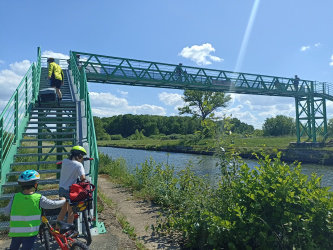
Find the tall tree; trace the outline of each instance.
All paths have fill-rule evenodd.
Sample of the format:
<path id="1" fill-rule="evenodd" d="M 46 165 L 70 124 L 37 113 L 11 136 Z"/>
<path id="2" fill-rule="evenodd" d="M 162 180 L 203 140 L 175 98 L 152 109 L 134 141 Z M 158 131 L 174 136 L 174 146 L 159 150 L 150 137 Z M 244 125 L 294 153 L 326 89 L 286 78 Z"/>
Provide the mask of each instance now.
<path id="1" fill-rule="evenodd" d="M 230 95 L 226 95 L 225 93 L 221 92 L 202 91 L 192 90 L 185 90 L 184 93 L 183 99 L 187 106 L 178 109 L 180 114 L 190 114 L 195 117 L 200 117 L 202 121 L 206 119 L 209 115 L 214 113 L 218 108 L 223 108 L 228 106 L 228 103 L 231 99 Z"/>

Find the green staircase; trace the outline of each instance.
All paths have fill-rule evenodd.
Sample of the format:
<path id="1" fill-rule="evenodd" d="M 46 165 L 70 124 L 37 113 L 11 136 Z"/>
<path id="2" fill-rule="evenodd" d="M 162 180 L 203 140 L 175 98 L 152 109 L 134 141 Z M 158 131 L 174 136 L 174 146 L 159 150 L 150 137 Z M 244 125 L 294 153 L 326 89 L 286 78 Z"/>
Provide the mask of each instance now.
<path id="1" fill-rule="evenodd" d="M 40 58 L 40 49 L 38 49 L 38 63 L 32 65 L 31 74 L 24 78 L 14 95 L 13 101 L 9 103 L 0 118 L 1 132 L 0 140 L 1 152 L 1 179 L 0 214 L 2 214 L 5 206 L 15 193 L 20 191 L 17 181 L 18 175 L 23 171 L 27 169 L 36 169 L 41 175 L 41 180 L 39 183 L 38 192 L 47 197 L 54 199 L 58 199 L 58 189 L 60 169 L 58 163 L 68 156 L 70 149 L 75 145 L 81 145 L 85 147 L 88 152 L 92 152 L 88 155 L 94 158 L 94 165 L 87 162 L 84 163 L 85 172 L 91 176 L 91 180 L 97 187 L 98 165 L 98 153 L 96 140 L 90 141 L 92 131 L 86 131 L 89 126 L 95 128 L 90 124 L 92 119 L 87 119 L 87 115 L 92 118 L 90 107 L 86 108 L 87 100 L 81 100 L 78 92 L 79 88 L 73 84 L 72 70 L 67 70 L 67 60 L 55 60 L 63 69 L 65 78 L 61 91 L 63 96 L 61 102 L 55 101 L 44 103 L 38 103 L 38 94 L 39 90 L 50 87 L 47 76 L 48 72 L 46 58 Z M 92 235 L 105 232 L 104 224 L 98 223 L 97 212 L 97 194 L 95 191 L 94 196 L 94 207 L 90 213 L 96 217 L 92 230 Z M 9 229 L 9 221 L 0 221 L 0 230 L 5 230 Z M 7 112 L 11 107 L 15 107 L 14 111 Z M 18 90 L 24 84 L 23 91 Z M 15 127 L 8 126 L 13 123 Z M 89 99 L 88 95 L 84 96 Z M 86 230 L 82 228 L 78 230 Z M 21 106 L 25 107 L 20 109 Z"/>

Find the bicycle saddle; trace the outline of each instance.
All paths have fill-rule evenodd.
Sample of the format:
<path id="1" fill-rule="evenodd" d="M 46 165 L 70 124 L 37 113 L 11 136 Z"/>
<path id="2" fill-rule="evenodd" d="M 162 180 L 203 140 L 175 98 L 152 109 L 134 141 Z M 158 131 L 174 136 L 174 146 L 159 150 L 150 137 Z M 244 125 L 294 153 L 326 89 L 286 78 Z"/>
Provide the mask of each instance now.
<path id="1" fill-rule="evenodd" d="M 75 229 L 75 225 L 72 223 L 68 223 L 61 221 L 57 221 L 58 226 L 59 224 L 60 229 L 60 233 L 63 234 L 69 231 L 69 230 L 73 230 Z"/>

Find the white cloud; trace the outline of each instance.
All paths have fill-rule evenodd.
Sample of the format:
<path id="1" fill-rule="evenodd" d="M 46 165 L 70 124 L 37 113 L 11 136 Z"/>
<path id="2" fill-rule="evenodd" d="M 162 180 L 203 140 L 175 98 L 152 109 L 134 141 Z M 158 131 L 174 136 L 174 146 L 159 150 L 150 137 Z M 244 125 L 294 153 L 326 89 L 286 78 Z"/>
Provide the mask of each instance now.
<path id="1" fill-rule="evenodd" d="M 333 66 L 333 55 L 332 53 L 331 59 L 330 66 Z"/>
<path id="2" fill-rule="evenodd" d="M 236 118 L 240 120 L 242 122 L 252 125 L 257 128 L 261 128 L 261 123 L 259 124 L 257 124 L 258 120 L 251 112 L 247 110 L 245 112 L 244 106 L 240 104 L 234 107 L 228 108 L 227 108 L 217 112 L 215 112 L 215 116 L 217 117 L 221 117 L 221 118 L 225 115 L 229 117 Z"/>
<path id="3" fill-rule="evenodd" d="M 311 46 L 302 46 L 300 50 L 301 51 L 305 51 L 311 48 L 309 47 Z"/>
<path id="4" fill-rule="evenodd" d="M 294 118 L 296 113 L 293 98 L 280 97 L 266 96 L 261 96 L 241 94 L 234 94 L 235 102 L 228 107 L 225 112 L 227 114 L 237 118 L 246 123 L 252 125 L 256 128 L 261 129 L 265 119 L 267 118 L 275 117 L 278 115 L 283 115 Z"/>
<path id="5" fill-rule="evenodd" d="M 10 69 L 5 69 L 0 71 L 0 90 L 1 88 L 0 97 L 0 110 L 2 110 L 5 106 L 10 98 L 13 94 L 15 90 L 22 80 L 24 76 L 28 70 L 31 64 L 28 60 L 24 60 L 20 62 L 15 62 L 9 65 Z"/>
<path id="6" fill-rule="evenodd" d="M 267 106 L 265 111 L 259 113 L 258 115 L 264 117 L 275 117 L 278 115 L 282 115 L 290 117 L 295 117 L 295 107 L 291 104 L 287 104 L 289 105 L 279 105 Z"/>
<path id="7" fill-rule="evenodd" d="M 12 72 L 13 71 L 15 74 L 23 76 L 27 73 L 27 71 L 31 65 L 30 61 L 28 60 L 24 60 L 21 62 L 15 62 L 9 65 Z"/>
<path id="8" fill-rule="evenodd" d="M 0 60 L 0 64 L 6 63 L 2 60 Z"/>
<path id="9" fill-rule="evenodd" d="M 163 102 L 166 105 L 170 106 L 174 106 L 173 108 L 175 112 L 169 115 L 176 116 L 174 115 L 179 115 L 179 111 L 178 108 L 183 107 L 185 104 L 182 98 L 182 95 L 175 93 L 169 93 L 163 92 L 158 95 L 159 96 L 159 100 Z"/>
<path id="10" fill-rule="evenodd" d="M 224 60 L 225 59 L 218 58 L 220 57 L 210 55 L 211 52 L 215 52 L 215 48 L 213 48 L 211 44 L 207 43 L 206 44 L 198 45 L 194 45 L 191 47 L 187 47 L 183 48 L 181 52 L 178 55 L 191 60 L 195 62 L 199 65 L 208 65 L 212 63 L 211 61 L 220 62 Z"/>
<path id="11" fill-rule="evenodd" d="M 93 114 L 96 116 L 107 117 L 115 115 L 126 114 L 130 113 L 133 114 L 139 114 L 162 115 L 166 115 L 166 110 L 162 107 L 154 105 L 145 104 L 137 106 L 130 106 L 127 100 L 123 98 L 116 97 L 110 93 L 104 93 L 90 92 L 89 94 L 91 102 Z"/>
<path id="12" fill-rule="evenodd" d="M 41 53 L 43 54 L 40 56 L 45 57 L 51 57 L 61 59 L 69 59 L 69 56 L 64 54 L 55 52 L 48 50 Z"/>
<path id="13" fill-rule="evenodd" d="M 117 88 L 117 92 L 120 93 L 123 98 L 124 96 L 124 98 L 128 96 L 128 92 L 122 91 L 118 89 Z"/>
<path id="14" fill-rule="evenodd" d="M 158 95 L 160 100 L 161 101 L 166 105 L 183 105 L 184 103 L 183 98 L 182 100 L 182 95 L 175 93 L 169 93 L 163 92 Z"/>
<path id="15" fill-rule="evenodd" d="M 317 47 L 321 46 L 321 43 L 317 43 L 313 46 Z"/>

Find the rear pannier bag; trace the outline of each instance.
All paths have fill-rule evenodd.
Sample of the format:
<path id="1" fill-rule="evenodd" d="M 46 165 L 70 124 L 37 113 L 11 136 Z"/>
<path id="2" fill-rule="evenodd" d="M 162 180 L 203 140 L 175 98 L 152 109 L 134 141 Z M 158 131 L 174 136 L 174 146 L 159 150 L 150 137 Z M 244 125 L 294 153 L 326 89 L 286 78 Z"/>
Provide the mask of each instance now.
<path id="1" fill-rule="evenodd" d="M 55 89 L 53 88 L 46 88 L 41 90 L 40 89 L 38 99 L 39 105 L 41 105 L 41 103 L 53 102 L 57 100 L 57 94 Z"/>

